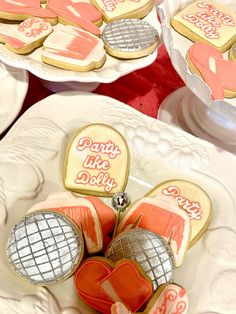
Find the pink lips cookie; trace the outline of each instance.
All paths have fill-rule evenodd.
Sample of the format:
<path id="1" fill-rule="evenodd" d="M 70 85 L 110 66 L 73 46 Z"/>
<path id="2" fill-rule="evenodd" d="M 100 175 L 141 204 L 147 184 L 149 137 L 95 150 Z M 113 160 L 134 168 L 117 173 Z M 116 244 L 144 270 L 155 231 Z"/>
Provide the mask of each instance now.
<path id="1" fill-rule="evenodd" d="M 199 43 L 194 43 L 189 49 L 187 53 L 187 59 L 190 70 L 194 73 L 198 74 L 206 83 L 209 87 L 211 91 L 213 99 L 223 99 L 224 97 L 229 98 L 234 98 L 236 95 L 236 81 L 235 77 L 236 69 L 236 65 L 234 62 L 224 59 L 223 55 L 215 48 L 210 45 Z"/>

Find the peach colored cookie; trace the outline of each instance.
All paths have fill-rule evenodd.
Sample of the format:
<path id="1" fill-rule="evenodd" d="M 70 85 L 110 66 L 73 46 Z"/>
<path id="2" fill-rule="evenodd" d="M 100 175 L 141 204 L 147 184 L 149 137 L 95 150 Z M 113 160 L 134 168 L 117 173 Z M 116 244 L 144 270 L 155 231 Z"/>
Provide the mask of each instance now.
<path id="1" fill-rule="evenodd" d="M 187 53 L 187 59 L 190 70 L 194 73 L 200 76 L 206 83 L 210 89 L 212 94 L 212 98 L 216 100 L 221 99 L 228 98 L 232 98 L 236 97 L 236 81 L 235 79 L 236 65 L 234 62 L 224 59 L 222 53 L 212 46 L 207 44 L 195 43 L 189 49 Z"/>
<path id="2" fill-rule="evenodd" d="M 138 227 L 149 230 L 161 236 L 169 243 L 173 253 L 175 266 L 178 267 L 182 264 L 185 253 L 189 245 L 190 235 L 191 229 L 189 216 L 182 210 L 179 207 L 165 199 L 161 198 L 147 198 L 147 197 L 139 200 L 129 207 L 121 217 L 120 221 L 117 228 L 117 232 L 119 233 L 129 228 L 138 221 Z"/>
<path id="3" fill-rule="evenodd" d="M 152 0 L 124 0 L 120 1 L 108 0 L 91 0 L 95 7 L 96 7 L 101 11 L 103 15 L 103 19 L 108 23 L 113 21 L 118 20 L 125 18 L 141 18 L 145 16 L 150 12 L 154 5 L 154 1 Z"/>
<path id="4" fill-rule="evenodd" d="M 6 48 L 17 54 L 26 54 L 31 52 L 42 45 L 44 41 L 47 37 L 53 30 L 51 24 L 45 20 L 38 18 L 29 18 L 13 28 L 9 28 L 6 24 L 0 26 L 0 42 L 5 43 Z"/>
<path id="5" fill-rule="evenodd" d="M 194 183 L 184 180 L 174 179 L 163 182 L 159 184 L 146 194 L 147 197 L 158 197 L 158 195 L 163 195 L 175 200 L 180 208 L 185 211 L 188 215 L 190 219 L 191 227 L 191 231 L 190 246 L 197 242 L 207 228 L 211 220 L 212 212 L 212 206 L 211 201 L 208 195 L 201 187 Z"/>
<path id="6" fill-rule="evenodd" d="M 144 312 L 138 312 L 145 314 L 187 314 L 188 308 L 188 299 L 187 294 L 185 289 L 178 285 L 173 283 L 174 284 L 165 284 L 161 285 L 152 298 L 149 302 Z M 128 309 L 127 309 L 125 305 L 119 302 L 117 302 L 111 306 L 111 314 L 134 314 Z"/>
<path id="7" fill-rule="evenodd" d="M 236 43 L 234 43 L 229 52 L 229 59 L 232 61 L 236 62 Z"/>
<path id="8" fill-rule="evenodd" d="M 47 0 L 47 7 L 53 11 L 58 15 L 58 21 L 63 24 L 68 25 L 79 27 L 96 35 L 100 35 L 100 31 L 98 27 L 102 25 L 102 14 L 93 6 L 89 3 L 82 2 L 78 1 L 68 0 L 61 1 L 55 0 Z"/>
<path id="9" fill-rule="evenodd" d="M 85 260 L 77 270 L 74 277 L 75 287 L 81 299 L 90 306 L 100 312 L 106 314 L 110 314 L 112 304 L 118 301 L 120 301 L 126 305 L 131 311 L 136 312 L 141 306 L 147 302 L 152 295 L 153 291 L 152 282 L 135 261 L 128 259 L 124 259 L 116 263 L 113 263 L 109 260 L 103 257 L 95 257 Z"/>
<path id="10" fill-rule="evenodd" d="M 44 9 L 41 5 L 40 0 L 0 0 L 0 19 L 15 20 L 20 21 L 25 20 L 31 17 L 36 17 L 45 19 L 51 23 L 53 25 L 57 24 L 57 15 L 52 11 L 48 9 Z"/>
<path id="11" fill-rule="evenodd" d="M 65 158 L 63 178 L 64 176 L 64 184 L 67 189 L 75 191 L 79 193 L 109 197 L 115 193 L 124 190 L 126 185 L 129 171 L 129 150 L 126 142 L 122 135 L 116 130 L 110 126 L 103 124 L 90 124 L 78 130 L 73 136 L 68 145 Z"/>
<path id="12" fill-rule="evenodd" d="M 32 212 L 40 210 L 51 210 L 55 212 L 61 213 L 73 220 L 74 223 L 82 230 L 88 253 L 92 254 L 101 251 L 103 246 L 103 234 L 101 225 L 99 217 L 95 208 L 89 200 L 85 198 L 78 198 L 74 197 L 71 193 L 67 192 L 61 192 L 55 193 L 49 195 L 46 200 L 35 204 L 27 211 Z"/>
<path id="13" fill-rule="evenodd" d="M 195 42 L 200 42 L 207 43 L 212 45 L 220 51 L 224 52 L 230 48 L 233 43 L 236 39 L 236 16 L 234 12 L 229 8 L 222 5 L 218 3 L 211 1 L 196 1 L 186 7 L 174 16 L 171 21 L 172 26 L 176 29 L 176 31 Z"/>
<path id="14" fill-rule="evenodd" d="M 41 59 L 43 62 L 56 67 L 68 70 L 84 72 L 99 68 L 105 63 L 106 59 L 106 54 L 104 49 L 102 40 L 92 34 L 81 29 L 69 26 L 65 26 L 60 29 L 53 32 L 46 40 L 43 45 L 43 49 Z"/>

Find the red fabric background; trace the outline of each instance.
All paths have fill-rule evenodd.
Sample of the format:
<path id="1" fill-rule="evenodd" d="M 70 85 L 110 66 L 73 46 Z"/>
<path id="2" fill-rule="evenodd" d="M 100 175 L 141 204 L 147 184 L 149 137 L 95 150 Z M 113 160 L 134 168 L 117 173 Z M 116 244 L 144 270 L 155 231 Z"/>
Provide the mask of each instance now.
<path id="1" fill-rule="evenodd" d="M 112 83 L 106 84 L 102 84 L 93 92 L 112 97 L 129 105 L 143 113 L 153 117 L 157 117 L 157 112 L 160 105 L 164 98 L 172 92 L 183 85 L 182 80 L 173 68 L 164 46 L 162 46 L 159 50 L 158 56 L 155 62 L 151 65 L 143 69 L 134 72 L 123 77 Z M 41 85 L 37 78 L 30 74 L 29 75 L 29 89 L 20 115 L 32 105 L 42 99 L 48 96 L 52 93 Z"/>

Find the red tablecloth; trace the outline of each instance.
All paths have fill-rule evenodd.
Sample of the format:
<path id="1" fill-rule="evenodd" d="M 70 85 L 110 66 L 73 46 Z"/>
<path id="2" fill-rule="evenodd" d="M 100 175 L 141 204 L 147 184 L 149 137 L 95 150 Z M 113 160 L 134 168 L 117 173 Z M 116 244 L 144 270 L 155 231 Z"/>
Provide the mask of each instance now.
<path id="1" fill-rule="evenodd" d="M 107 84 L 102 84 L 93 92 L 100 94 L 109 96 L 121 101 L 146 114 L 153 117 L 156 117 L 159 106 L 165 97 L 184 84 L 179 76 L 173 68 L 164 46 L 162 46 L 159 50 L 158 56 L 155 62 L 151 65 L 143 69 L 134 72 L 119 79 L 115 82 Z M 29 74 L 29 89 L 22 109 L 20 115 L 33 104 L 53 93 L 42 86 L 38 80 L 31 74 Z"/>

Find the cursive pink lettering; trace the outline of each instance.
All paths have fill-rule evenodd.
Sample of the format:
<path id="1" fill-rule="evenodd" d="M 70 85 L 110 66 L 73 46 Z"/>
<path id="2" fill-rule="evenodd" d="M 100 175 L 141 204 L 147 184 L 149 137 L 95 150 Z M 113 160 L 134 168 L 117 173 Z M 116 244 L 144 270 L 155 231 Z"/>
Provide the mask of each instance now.
<path id="1" fill-rule="evenodd" d="M 75 183 L 78 184 L 94 186 L 103 187 L 105 192 L 111 192 L 113 188 L 117 186 L 117 183 L 116 183 L 114 178 L 111 178 L 108 172 L 100 172 L 96 177 L 95 175 L 93 176 L 88 173 L 89 172 L 84 171 L 80 171 L 77 175 L 76 180 L 75 178 Z"/>
<path id="2" fill-rule="evenodd" d="M 202 214 L 201 207 L 199 202 L 194 202 L 188 199 L 181 195 L 180 196 L 180 191 L 178 187 L 174 186 L 168 186 L 168 187 L 162 190 L 162 194 L 164 195 L 173 197 L 177 202 L 179 207 L 186 211 L 189 216 L 190 220 L 201 220 L 202 218 Z"/>
<path id="3" fill-rule="evenodd" d="M 110 167 L 109 161 L 107 160 L 102 160 L 100 156 L 99 155 L 95 156 L 88 155 L 85 160 L 83 166 L 84 168 L 89 169 L 108 170 Z"/>
<path id="4" fill-rule="evenodd" d="M 121 154 L 121 152 L 119 148 L 114 142 L 110 141 L 110 140 L 104 143 L 102 142 L 93 142 L 93 140 L 91 138 L 87 137 L 83 137 L 78 141 L 78 145 L 76 147 L 78 151 L 82 151 L 86 149 L 86 148 L 90 150 L 91 152 L 98 153 L 106 154 L 110 157 L 109 158 L 113 159 L 117 157 L 117 155 Z"/>
<path id="5" fill-rule="evenodd" d="M 123 3 L 127 1 L 124 0 L 102 0 L 104 5 L 103 7 L 103 11 L 105 12 L 107 11 L 111 12 L 115 10 L 118 3 L 123 2 Z M 136 2 L 140 2 L 140 0 L 131 0 L 129 1 Z"/>

